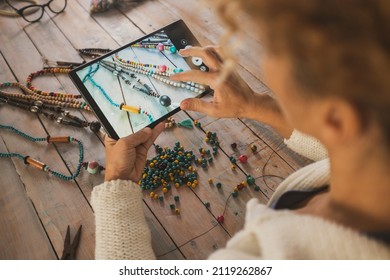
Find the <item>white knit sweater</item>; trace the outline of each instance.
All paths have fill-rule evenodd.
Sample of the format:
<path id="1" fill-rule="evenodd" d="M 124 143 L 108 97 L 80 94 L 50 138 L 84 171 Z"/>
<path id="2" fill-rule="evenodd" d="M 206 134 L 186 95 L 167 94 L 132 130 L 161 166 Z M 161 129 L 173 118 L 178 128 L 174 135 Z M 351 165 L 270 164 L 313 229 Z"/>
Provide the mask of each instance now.
<path id="1" fill-rule="evenodd" d="M 256 198 L 248 201 L 244 228 L 239 232 L 227 243 L 226 248 L 220 249 L 211 255 L 209 259 L 390 259 L 390 247 L 348 228 L 314 216 L 297 214 L 289 210 L 274 210 L 265 205 L 259 203 Z M 151 235 L 144 216 L 142 206 L 142 195 L 138 185 L 129 181 L 118 180 L 104 183 L 95 187 L 92 193 L 92 205 L 95 211 L 96 223 L 96 259 L 155 259 L 151 244 Z M 318 141 L 312 138 L 295 131 L 286 143 L 289 147 L 303 155 L 314 160 L 320 160 L 301 169 L 290 175 L 278 188 L 267 204 L 274 204 L 284 192 L 291 190 L 312 190 L 325 185 L 329 182 L 329 164 L 326 155 L 326 151 Z"/>

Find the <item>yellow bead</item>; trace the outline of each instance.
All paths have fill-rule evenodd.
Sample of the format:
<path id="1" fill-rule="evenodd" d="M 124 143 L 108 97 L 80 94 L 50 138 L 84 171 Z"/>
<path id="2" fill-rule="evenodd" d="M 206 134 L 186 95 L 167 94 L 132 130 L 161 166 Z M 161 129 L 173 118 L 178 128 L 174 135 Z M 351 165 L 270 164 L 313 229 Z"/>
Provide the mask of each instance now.
<path id="1" fill-rule="evenodd" d="M 152 162 L 148 165 L 152 168 L 153 168 L 155 164 Z"/>
<path id="2" fill-rule="evenodd" d="M 192 171 L 193 167 L 192 169 L 192 166 L 189 166 L 188 169 L 190 171 Z"/>
<path id="3" fill-rule="evenodd" d="M 163 193 L 167 193 L 168 191 L 168 189 L 166 188 L 164 188 L 162 189 Z"/>
<path id="4" fill-rule="evenodd" d="M 146 178 L 147 174 L 145 172 L 142 176 L 142 178 Z"/>
<path id="5" fill-rule="evenodd" d="M 174 184 L 176 188 L 179 188 L 180 186 L 180 184 L 178 183 L 176 183 Z"/>
<path id="6" fill-rule="evenodd" d="M 158 197 L 158 194 L 155 194 L 154 196 L 154 200 L 155 198 L 157 201 Z"/>
<path id="7" fill-rule="evenodd" d="M 189 188 L 192 184 L 191 182 L 187 182 L 186 184 Z"/>
<path id="8" fill-rule="evenodd" d="M 238 188 L 236 186 L 234 189 L 234 192 L 238 192 Z"/>
<path id="9" fill-rule="evenodd" d="M 242 181 L 241 184 L 244 188 L 245 187 L 247 186 L 247 182 L 246 181 Z"/>
<path id="10" fill-rule="evenodd" d="M 154 192 L 150 192 L 150 194 L 149 194 L 152 199 L 154 196 Z"/>
<path id="11" fill-rule="evenodd" d="M 213 183 L 213 181 L 210 177 L 210 179 L 208 179 L 208 183 L 211 184 Z"/>
<path id="12" fill-rule="evenodd" d="M 196 188 L 197 185 L 194 183 L 192 183 L 191 186 L 193 189 Z"/>
<path id="13" fill-rule="evenodd" d="M 176 208 L 175 211 L 176 214 L 180 214 L 180 209 L 178 208 Z"/>
<path id="14" fill-rule="evenodd" d="M 231 170 L 235 171 L 234 170 L 236 169 L 236 166 L 235 165 L 231 165 Z"/>
<path id="15" fill-rule="evenodd" d="M 193 182 L 194 184 L 198 185 L 198 180 L 195 179 Z"/>

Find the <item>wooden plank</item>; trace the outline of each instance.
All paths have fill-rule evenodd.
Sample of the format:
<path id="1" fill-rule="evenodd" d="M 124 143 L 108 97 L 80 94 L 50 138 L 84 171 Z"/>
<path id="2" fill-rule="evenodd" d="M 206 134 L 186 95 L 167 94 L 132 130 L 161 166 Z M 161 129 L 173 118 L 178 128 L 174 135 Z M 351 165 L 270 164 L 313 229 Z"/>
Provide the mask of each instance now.
<path id="1" fill-rule="evenodd" d="M 17 160 L 15 164 L 17 171 L 25 184 L 27 192 L 36 207 L 37 212 L 57 254 L 61 255 L 63 247 L 63 242 L 67 225 L 70 224 L 73 233 L 81 222 L 84 226 L 78 251 L 78 259 L 92 259 L 94 254 L 94 223 L 93 214 L 91 209 L 77 185 L 73 182 L 65 182 L 35 169 L 31 166 L 26 166 Z M 27 75 L 42 65 L 39 53 L 21 28 L 13 19 L 5 18 L 0 18 L 0 24 L 7 27 L 0 35 L 1 39 L 9 43 L 1 45 L 1 51 L 14 72 L 17 78 L 24 80 Z M 54 169 L 66 174 L 70 174 L 55 146 L 28 142 L 6 131 L 2 136 L 6 145 L 9 150 L 34 157 L 46 163 Z M 40 122 L 29 113 L 12 108 L 5 107 L 1 111 L 2 118 L 9 124 L 18 128 L 31 135 L 43 137 L 47 135 Z M 58 82 L 49 79 L 46 87 L 54 89 L 60 88 Z"/>
<path id="2" fill-rule="evenodd" d="M 0 242 L 0 259 L 56 259 L 55 253 L 50 245 L 50 242 L 35 211 L 34 206 L 26 194 L 23 183 L 16 171 L 12 161 L 3 157 L 1 160 L 2 178 L 0 185 Z M 7 152 L 7 148 L 4 143 L 0 135 L 0 148 L 1 152 Z"/>
<path id="3" fill-rule="evenodd" d="M 45 231 L 25 190 L 24 183 L 16 171 L 13 163 L 11 159 L 1 158 L 1 169 L 2 179 L 0 182 L 0 246 L 0 259 L 56 259 L 55 253 L 46 235 Z M 12 75 L 2 56 L 0 56 L 0 76 L 1 80 L 13 80 Z M 0 133 L 0 151 L 5 152 L 9 152 L 1 136 L 2 130 Z M 0 115 L 4 117 L 3 110 L 5 109 L 0 107 Z M 4 118 L 2 119 L 3 124 Z"/>

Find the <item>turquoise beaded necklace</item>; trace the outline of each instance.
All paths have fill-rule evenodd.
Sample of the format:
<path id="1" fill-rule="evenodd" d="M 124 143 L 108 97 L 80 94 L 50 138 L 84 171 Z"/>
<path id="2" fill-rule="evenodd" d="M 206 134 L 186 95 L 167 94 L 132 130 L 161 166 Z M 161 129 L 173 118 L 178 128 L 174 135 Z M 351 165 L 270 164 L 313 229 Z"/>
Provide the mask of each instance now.
<path id="1" fill-rule="evenodd" d="M 19 153 L 0 153 L 0 158 L 17 158 L 23 161 L 26 165 L 31 165 L 45 172 L 47 172 L 59 178 L 67 181 L 74 180 L 78 176 L 83 165 L 84 151 L 83 145 L 81 141 L 73 137 L 68 136 L 64 137 L 34 137 L 27 134 L 11 126 L 3 125 L 0 124 L 0 129 L 4 129 L 10 131 L 23 137 L 30 141 L 35 142 L 59 143 L 63 143 L 70 142 L 77 143 L 79 148 L 79 158 L 77 167 L 75 172 L 70 176 L 65 175 L 57 171 L 53 170 L 47 165 L 29 156 L 25 156 Z"/>
<path id="2" fill-rule="evenodd" d="M 99 64 L 96 64 L 96 67 L 93 69 L 92 65 L 89 66 L 88 72 L 84 77 L 82 81 L 83 81 L 84 84 L 88 79 L 92 84 L 93 86 L 99 89 L 99 90 L 108 102 L 113 106 L 121 110 L 124 110 L 130 112 L 139 114 L 143 114 L 147 116 L 150 122 L 154 122 L 154 120 L 153 116 L 146 111 L 141 108 L 142 107 L 136 108 L 132 106 L 126 105 L 123 103 L 119 104 L 112 100 L 110 96 L 107 93 L 92 77 L 99 69 Z"/>

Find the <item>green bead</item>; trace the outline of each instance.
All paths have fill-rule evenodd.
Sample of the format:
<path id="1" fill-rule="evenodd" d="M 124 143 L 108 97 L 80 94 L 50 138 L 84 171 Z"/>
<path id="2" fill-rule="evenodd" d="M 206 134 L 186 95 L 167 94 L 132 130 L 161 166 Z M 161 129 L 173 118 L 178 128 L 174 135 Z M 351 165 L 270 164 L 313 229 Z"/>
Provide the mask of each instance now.
<path id="1" fill-rule="evenodd" d="M 254 189 L 256 191 L 260 191 L 260 187 L 259 186 L 255 186 Z"/>
<path id="2" fill-rule="evenodd" d="M 176 208 L 174 204 L 170 204 L 170 209 L 174 210 Z"/>
<path id="3" fill-rule="evenodd" d="M 234 198 L 238 197 L 238 192 L 233 192 L 231 193 Z"/>
<path id="4" fill-rule="evenodd" d="M 205 202 L 204 204 L 206 208 L 209 208 L 210 207 L 210 203 L 209 202 Z"/>
<path id="5" fill-rule="evenodd" d="M 255 183 L 255 179 L 250 175 L 248 175 L 247 178 L 247 182 L 249 185 L 253 185 Z"/>
<path id="6" fill-rule="evenodd" d="M 180 199 L 179 196 L 174 196 L 174 199 L 177 203 Z"/>
<path id="7" fill-rule="evenodd" d="M 158 197 L 159 201 L 163 201 L 164 197 L 162 196 L 160 196 Z"/>
<path id="8" fill-rule="evenodd" d="M 216 185 L 216 186 L 219 190 L 222 186 L 222 185 L 219 181 Z"/>

